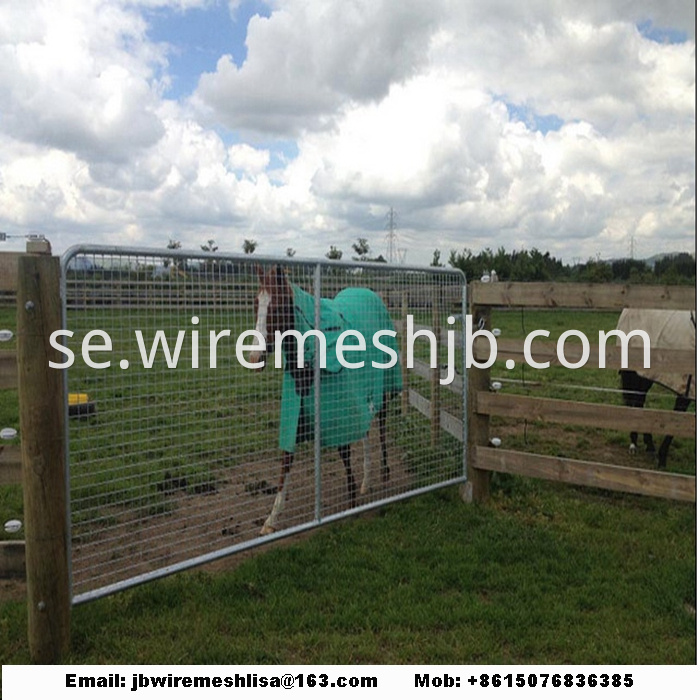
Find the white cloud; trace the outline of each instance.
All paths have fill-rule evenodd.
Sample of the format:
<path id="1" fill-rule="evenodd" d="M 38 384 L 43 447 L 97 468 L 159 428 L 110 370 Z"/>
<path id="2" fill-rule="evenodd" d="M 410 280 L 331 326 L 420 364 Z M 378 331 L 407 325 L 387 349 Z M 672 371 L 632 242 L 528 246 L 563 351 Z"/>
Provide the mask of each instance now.
<path id="1" fill-rule="evenodd" d="M 383 99 L 393 83 L 400 82 L 415 73 L 424 59 L 431 35 L 441 13 L 441 1 L 426 3 L 421 0 L 403 0 L 399 3 L 388 0 L 358 0 L 354 2 L 290 0 L 278 4 L 270 17 L 255 16 L 249 21 L 247 38 L 248 60 L 239 68 L 229 55 L 222 56 L 214 73 L 202 75 L 196 97 L 196 103 L 213 111 L 216 118 L 228 127 L 281 135 L 296 135 L 303 131 L 326 128 L 332 125 L 334 117 L 347 101 L 363 102 Z"/>
<path id="2" fill-rule="evenodd" d="M 194 96 L 179 103 L 165 99 L 169 47 L 149 40 L 148 19 L 150 10 L 205 8 L 209 0 L 65 0 L 26 2 L 0 3 L 0 89 L 5 99 L 0 114 L 0 230 L 40 230 L 66 243 L 78 240 L 164 244 L 172 236 L 195 248 L 214 237 L 222 250 L 239 250 L 244 238 L 257 238 L 261 254 L 282 253 L 288 247 L 321 256 L 332 243 L 346 250 L 358 236 L 369 238 L 375 253 L 383 252 L 386 211 L 397 209 L 400 241 L 412 263 L 428 263 L 434 249 L 497 247 L 537 247 L 565 258 L 624 255 L 633 234 L 640 255 L 695 246 L 695 68 L 694 5 L 686 0 L 559 2 L 555 13 L 550 1 L 392 0 L 269 0 L 270 17 L 252 17 L 247 28 L 247 59 L 239 66 L 223 55 L 213 73 L 203 75 Z M 685 44 L 656 41 L 672 30 L 689 34 Z M 229 0 L 232 17 L 240 3 Z"/>
<path id="3" fill-rule="evenodd" d="M 228 163 L 233 170 L 239 170 L 249 175 L 256 175 L 265 172 L 270 162 L 270 154 L 268 150 L 264 149 L 258 149 L 244 143 L 240 143 L 230 147 L 228 151 Z"/>
<path id="4" fill-rule="evenodd" d="M 3 131 L 9 135 L 25 142 L 42 144 L 94 160 L 126 160 L 133 154 L 156 143 L 164 131 L 156 113 L 160 99 L 152 67 L 165 59 L 156 48 L 144 40 L 145 24 L 139 14 L 103 0 L 88 0 L 78 3 L 58 0 L 50 3 L 7 4 L 0 8 L 0 23 L 18 30 L 3 34 L 0 47 L 0 90 L 3 95 Z"/>

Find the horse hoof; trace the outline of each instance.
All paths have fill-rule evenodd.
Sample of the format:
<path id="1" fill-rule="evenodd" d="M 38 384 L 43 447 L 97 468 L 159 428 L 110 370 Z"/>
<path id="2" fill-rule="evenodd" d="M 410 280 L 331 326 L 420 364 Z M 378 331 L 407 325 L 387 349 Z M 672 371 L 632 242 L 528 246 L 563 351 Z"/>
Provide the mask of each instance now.
<path id="1" fill-rule="evenodd" d="M 267 535 L 272 534 L 276 532 L 276 528 L 266 523 L 267 524 L 264 524 L 260 532 L 261 535 Z"/>

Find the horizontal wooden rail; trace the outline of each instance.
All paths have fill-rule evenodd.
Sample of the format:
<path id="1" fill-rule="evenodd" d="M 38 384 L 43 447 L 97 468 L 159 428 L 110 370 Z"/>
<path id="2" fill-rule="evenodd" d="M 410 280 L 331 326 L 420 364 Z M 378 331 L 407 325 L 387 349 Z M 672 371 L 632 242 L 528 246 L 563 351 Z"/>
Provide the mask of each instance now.
<path id="1" fill-rule="evenodd" d="M 16 308 L 16 291 L 8 291 L 0 290 L 0 308 Z"/>
<path id="2" fill-rule="evenodd" d="M 17 269 L 20 253 L 16 252 L 12 252 L 0 251 L 0 299 L 7 294 L 15 294 L 17 289 Z"/>
<path id="3" fill-rule="evenodd" d="M 17 445 L 0 445 L 0 486 L 21 484 L 21 448 Z"/>
<path id="4" fill-rule="evenodd" d="M 457 418 L 442 409 L 440 412 L 440 428 L 461 442 L 463 439 L 463 422 Z M 414 390 L 409 389 L 409 399 L 410 405 L 417 409 L 423 415 L 428 418 L 432 418 L 431 411 L 431 402 Z"/>
<path id="5" fill-rule="evenodd" d="M 501 472 L 556 481 L 584 486 L 690 502 L 696 502 L 696 477 L 642 469 L 615 466 L 607 464 L 483 447 L 476 447 L 477 462 L 476 468 L 487 471 Z"/>
<path id="6" fill-rule="evenodd" d="M 695 373 L 697 357 L 695 351 L 650 348 L 650 368 L 663 367 L 665 372 Z M 600 362 L 598 345 L 591 344 L 588 359 L 584 367 L 604 367 L 610 369 L 622 369 L 621 348 L 612 344 L 605 347 L 604 363 Z M 557 355 L 557 341 L 533 341 L 530 350 L 531 360 L 538 363 L 550 362 L 552 366 L 562 366 Z M 510 359 L 518 363 L 526 362 L 523 339 L 498 338 L 498 360 L 504 361 Z M 626 368 L 644 370 L 644 358 L 642 349 L 638 347 L 629 347 Z M 569 363 L 576 363 L 581 357 L 581 343 L 575 337 L 566 343 L 564 350 L 565 358 Z M 474 348 L 475 359 L 481 363 L 489 358 L 489 345 L 487 339 L 479 337 L 475 339 Z"/>
<path id="7" fill-rule="evenodd" d="M 608 428 L 614 430 L 669 434 L 679 437 L 696 437 L 696 415 L 665 410 L 632 408 L 627 406 L 605 405 L 573 401 L 487 392 L 478 392 L 477 397 L 477 413 L 507 417 L 599 428 Z"/>
<path id="8" fill-rule="evenodd" d="M 17 355 L 15 351 L 0 350 L 0 389 L 16 389 L 18 385 Z"/>
<path id="9" fill-rule="evenodd" d="M 26 578 L 26 566 L 25 545 L 24 541 L 4 541 L 0 543 L 0 578 Z"/>
<path id="10" fill-rule="evenodd" d="M 470 303 L 476 305 L 526 307 L 567 308 L 585 308 L 620 311 L 624 307 L 692 310 L 696 308 L 696 289 L 691 286 L 668 286 L 608 284 L 554 283 L 520 283 L 516 282 L 484 283 L 472 282 L 470 286 Z"/>
<path id="11" fill-rule="evenodd" d="M 662 366 L 665 371 L 695 373 L 697 358 L 695 351 L 660 348 L 650 348 L 650 362 L 651 368 Z M 621 348 L 615 344 L 615 339 L 611 338 L 606 345 L 603 364 L 600 360 L 598 344 L 590 343 L 589 356 L 585 366 L 613 369 L 622 369 Z M 541 363 L 550 362 L 551 366 L 562 366 L 557 354 L 557 340 L 533 340 L 530 347 L 530 354 L 532 362 Z M 524 351 L 524 339 L 497 337 L 498 359 L 504 361 L 511 359 L 518 363 L 526 362 Z M 625 369 L 644 369 L 644 356 L 642 348 L 630 345 Z M 477 362 L 484 362 L 489 358 L 490 344 L 486 338 L 479 336 L 474 339 L 473 349 L 474 357 Z M 565 343 L 564 351 L 566 360 L 570 363 L 576 363 L 581 357 L 582 346 L 577 338 L 573 337 Z M 453 330 L 455 348 L 462 348 L 464 338 L 458 330 Z M 432 330 L 429 325 L 414 324 L 414 332 L 422 330 Z M 441 345 L 447 345 L 448 331 L 443 329 L 441 333 Z M 421 336 L 416 342 L 427 343 Z M 418 365 L 418 361 L 414 360 L 414 366 Z"/>
<path id="12" fill-rule="evenodd" d="M 418 360 L 414 360 L 414 367 L 409 369 L 414 372 L 423 379 L 430 381 L 432 370 L 428 363 Z M 462 393 L 462 376 L 456 373 L 452 382 L 441 386 L 446 389 L 454 393 L 461 395 Z M 445 372 L 441 371 L 441 377 L 445 376 Z"/>

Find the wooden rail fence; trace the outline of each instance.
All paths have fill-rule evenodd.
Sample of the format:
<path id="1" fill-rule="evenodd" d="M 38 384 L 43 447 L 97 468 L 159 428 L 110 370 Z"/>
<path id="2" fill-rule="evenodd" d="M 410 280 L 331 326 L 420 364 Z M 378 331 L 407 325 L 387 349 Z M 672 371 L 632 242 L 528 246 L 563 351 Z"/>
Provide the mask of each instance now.
<path id="1" fill-rule="evenodd" d="M 26 572 L 28 596 L 30 651 L 35 662 L 57 661 L 67 652 L 69 641 L 70 594 L 68 576 L 68 527 L 66 522 L 63 373 L 48 370 L 48 360 L 60 361 L 56 349 L 49 347 L 47 328 L 60 328 L 59 287 L 59 260 L 48 255 L 24 255 L 18 259 L 16 281 L 17 317 L 17 351 L 0 350 L 0 389 L 19 388 L 21 445 L 0 445 L 0 486 L 23 484 L 25 542 L 0 541 L 0 577 Z M 657 432 L 692 438 L 696 433 L 696 415 L 526 396 L 505 395 L 492 392 L 490 370 L 473 368 L 469 371 L 467 427 L 461 418 L 442 408 L 441 396 L 446 390 L 462 395 L 465 386 L 459 374 L 450 385 L 440 386 L 440 370 L 416 360 L 412 371 L 430 383 L 429 399 L 407 385 L 403 398 L 403 411 L 414 408 L 431 421 L 433 446 L 443 430 L 462 443 L 467 457 L 466 501 L 482 501 L 488 498 L 492 472 L 505 472 L 581 485 L 694 502 L 696 498 L 696 477 L 489 447 L 491 416 L 496 416 L 626 431 Z M 508 307 L 618 310 L 626 306 L 650 308 L 695 309 L 695 289 L 683 287 L 635 287 L 619 285 L 472 283 L 469 290 L 470 314 L 490 329 L 491 308 Z M 668 369 L 695 371 L 695 352 L 652 350 L 652 363 L 663 362 Z M 498 338 L 498 359 L 525 362 L 523 340 Z M 530 353 L 536 362 L 557 362 L 556 342 L 533 342 Z M 392 306 L 403 310 L 399 327 L 406 358 L 406 300 L 395 300 Z M 606 367 L 620 368 L 620 350 L 612 346 L 604 351 Z M 445 337 L 437 314 L 438 302 L 432 299 L 433 314 L 431 330 L 439 337 Z M 629 365 L 631 369 L 642 367 L 641 353 L 630 348 Z M 485 343 L 475 343 L 476 360 L 483 362 L 488 355 Z M 588 364 L 599 365 L 598 348 L 592 345 Z"/>
<path id="2" fill-rule="evenodd" d="M 492 416 L 541 420 L 550 423 L 613 429 L 623 431 L 653 432 L 694 438 L 696 431 L 696 415 L 663 410 L 633 409 L 628 407 L 499 394 L 490 391 L 490 369 L 472 369 L 469 373 L 468 402 L 469 437 L 468 444 L 468 494 L 475 502 L 488 499 L 491 472 L 503 472 L 613 490 L 694 502 L 696 498 L 696 477 L 580 460 L 490 448 L 490 420 Z M 695 289 L 688 287 L 659 287 L 649 286 L 515 283 L 471 283 L 469 296 L 472 318 L 482 320 L 489 329 L 492 307 L 617 310 L 628 307 L 695 310 Z M 693 351 L 651 350 L 652 367 L 661 363 L 669 370 L 695 373 L 696 357 Z M 523 341 L 498 338 L 498 360 L 513 359 L 517 364 L 525 361 Z M 533 342 L 533 360 L 556 362 L 556 342 Z M 605 367 L 621 368 L 620 348 L 612 347 L 605 350 Z M 629 350 L 629 369 L 643 368 L 641 352 Z M 482 362 L 488 358 L 483 344 L 476 343 L 476 359 Z M 592 345 L 588 364 L 598 366 L 598 348 Z"/>
<path id="3" fill-rule="evenodd" d="M 691 438 L 696 436 L 696 414 L 546 398 L 493 393 L 490 369 L 471 368 L 468 377 L 468 481 L 464 490 L 465 500 L 483 501 L 489 497 L 491 472 L 502 472 L 618 491 L 695 502 L 697 477 L 679 474 L 500 449 L 490 447 L 490 419 L 494 416 L 577 426 L 653 433 Z M 572 309 L 619 311 L 625 307 L 695 310 L 695 289 L 690 287 L 612 285 L 608 284 L 496 283 L 472 282 L 469 291 L 470 313 L 475 321 L 480 320 L 490 330 L 491 308 Z M 432 383 L 430 400 L 411 388 L 407 392 L 407 403 L 458 440 L 463 439 L 463 421 L 440 407 L 440 390 L 462 394 L 462 380 L 458 374 L 450 385 L 439 386 L 439 370 L 416 360 L 411 371 Z M 694 351 L 651 348 L 651 366 L 663 365 L 668 371 L 695 372 L 697 359 Z M 498 360 L 525 363 L 524 340 L 498 337 Z M 533 341 L 529 355 L 534 362 L 560 365 L 555 341 Z M 621 369 L 621 348 L 612 345 L 603 348 L 604 367 Z M 643 369 L 642 348 L 630 347 L 626 367 Z M 489 358 L 486 339 L 478 338 L 474 344 L 475 359 L 482 363 Z M 584 366 L 597 367 L 602 365 L 598 346 L 590 343 L 590 354 Z M 420 326 L 439 334 L 439 327 Z M 568 362 L 575 362 L 580 358 L 570 356 L 567 348 Z M 446 343 L 444 330 L 440 339 Z"/>

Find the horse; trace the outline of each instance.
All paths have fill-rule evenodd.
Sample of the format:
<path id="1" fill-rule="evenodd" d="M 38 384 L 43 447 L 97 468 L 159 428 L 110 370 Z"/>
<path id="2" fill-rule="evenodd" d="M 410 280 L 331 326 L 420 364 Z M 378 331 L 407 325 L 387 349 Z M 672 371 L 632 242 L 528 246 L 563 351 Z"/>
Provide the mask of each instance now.
<path id="1" fill-rule="evenodd" d="M 643 330 L 649 335 L 651 348 L 684 349 L 696 351 L 696 317 L 694 311 L 675 311 L 640 309 L 624 309 L 619 317 L 617 329 L 626 333 L 635 330 Z M 623 402 L 630 407 L 643 408 L 648 392 L 655 383 L 668 389 L 676 394 L 674 410 L 685 412 L 691 403 L 696 400 L 696 377 L 691 373 L 665 372 L 661 369 L 651 368 L 637 371 L 621 369 L 620 373 Z M 668 452 L 674 436 L 666 435 L 657 454 L 657 466 L 662 469 L 666 468 Z M 656 451 L 652 435 L 646 432 L 643 437 L 647 453 L 652 454 Z M 638 433 L 634 431 L 630 433 L 630 452 L 634 454 L 637 450 Z"/>
<path id="2" fill-rule="evenodd" d="M 350 287 L 339 292 L 334 299 L 320 299 L 320 328 L 326 343 L 326 362 L 320 373 L 320 440 L 323 447 L 336 447 L 345 469 L 349 504 L 352 509 L 357 505 L 357 489 L 351 466 L 351 444 L 362 439 L 364 448 L 364 469 L 360 495 L 368 493 L 371 487 L 371 464 L 368 433 L 373 419 L 377 418 L 381 449 L 381 477 L 383 484 L 389 480 L 387 449 L 387 402 L 402 390 L 402 376 L 397 362 L 389 368 L 386 354 L 378 351 L 371 339 L 379 330 L 393 333 L 388 339 L 382 334 L 382 344 L 394 351 L 398 359 L 398 349 L 392 320 L 381 298 L 370 289 Z M 259 290 L 255 300 L 256 330 L 264 341 L 265 350 L 253 350 L 248 357 L 251 363 L 260 364 L 259 371 L 267 367 L 267 356 L 279 335 L 284 364 L 279 433 L 279 446 L 283 453 L 280 475 L 273 507 L 261 530 L 262 535 L 274 533 L 286 499 L 289 475 L 297 445 L 314 439 L 316 421 L 314 401 L 315 347 L 313 342 L 298 341 L 288 330 L 304 334 L 315 328 L 315 297 L 290 282 L 282 266 L 274 265 L 266 271 L 258 267 Z M 362 367 L 347 368 L 340 363 L 335 352 L 338 339 L 345 330 L 359 331 L 365 339 L 364 363 Z M 346 335 L 345 348 L 352 344 Z M 384 368 L 375 367 L 376 363 L 385 364 Z"/>

